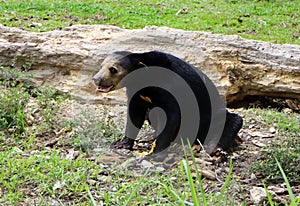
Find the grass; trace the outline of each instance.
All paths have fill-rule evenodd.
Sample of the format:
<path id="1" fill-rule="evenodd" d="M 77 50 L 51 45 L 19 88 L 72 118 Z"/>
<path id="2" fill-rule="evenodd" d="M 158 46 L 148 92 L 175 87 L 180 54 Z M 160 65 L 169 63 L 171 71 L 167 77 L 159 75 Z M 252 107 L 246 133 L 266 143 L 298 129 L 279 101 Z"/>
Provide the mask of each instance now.
<path id="1" fill-rule="evenodd" d="M 17 204 L 26 198 L 39 199 L 45 197 L 51 197 L 57 200 L 67 199 L 68 196 L 84 193 L 88 186 L 86 182 L 87 178 L 95 178 L 96 170 L 101 170 L 101 167 L 92 162 L 82 158 L 74 160 L 69 160 L 61 158 L 58 151 L 52 151 L 50 152 L 42 151 L 34 155 L 24 155 L 24 151 L 13 148 L 11 149 L 0 153 L 1 159 L 0 164 L 2 168 L 0 176 L 1 188 L 5 189 L 1 199 L 2 203 L 8 202 L 12 204 Z M 88 197 L 84 196 L 85 197 L 78 197 L 78 202 L 82 199 L 88 200 Z M 94 168 L 93 173 L 87 170 L 92 167 Z M 29 195 L 31 189 L 38 190 Z M 85 168 L 81 166 L 85 164 Z"/>
<path id="2" fill-rule="evenodd" d="M 275 140 L 273 141 L 265 147 L 261 154 L 260 160 L 252 164 L 252 171 L 258 172 L 264 175 L 268 181 L 278 181 L 283 180 L 282 174 L 277 166 L 277 161 L 280 163 L 290 181 L 295 183 L 299 183 L 299 174 L 300 156 L 299 158 L 300 150 L 300 141 L 299 137 L 300 127 L 300 117 L 298 113 L 294 113 L 280 112 L 274 109 L 256 109 L 252 108 L 247 110 L 247 115 L 248 119 L 246 121 L 245 128 L 254 123 L 260 126 L 262 130 L 267 130 L 271 125 L 276 128 L 278 132 L 275 137 Z"/>
<path id="3" fill-rule="evenodd" d="M 78 148 L 84 152 L 89 153 L 94 149 L 98 147 L 106 147 L 104 146 L 110 144 L 114 141 L 122 137 L 122 132 L 115 128 L 118 128 L 110 117 L 109 119 L 108 110 L 105 108 L 102 114 L 101 113 L 102 117 L 95 116 L 95 111 L 89 109 L 85 109 L 80 112 L 74 119 L 70 121 L 74 131 L 76 132 L 76 136 L 74 137 L 73 144 Z M 99 119 L 103 119 L 100 125 L 99 123 Z M 102 137 L 110 137 L 106 139 Z"/>
<path id="4" fill-rule="evenodd" d="M 29 100 L 29 95 L 22 86 L 18 86 L 11 89 L 6 92 L 5 91 L 1 89 L 0 94 L 1 98 L 0 103 L 0 129 L 2 130 L 6 129 L 10 129 L 17 134 L 24 132 L 26 124 L 25 120 L 26 116 L 24 112 L 25 107 Z"/>
<path id="5" fill-rule="evenodd" d="M 277 159 L 275 156 L 275 158 L 276 162 L 279 169 L 281 173 L 283 178 L 284 178 L 285 183 L 290 197 L 291 203 L 291 205 L 297 205 L 296 203 L 296 199 L 293 193 L 292 189 L 290 185 L 287 177 L 281 165 Z M 300 198 L 299 197 L 297 202 L 299 203 Z"/>
<path id="6" fill-rule="evenodd" d="M 282 44 L 287 43 L 300 45 L 300 8 L 298 10 L 299 0 L 288 1 L 272 0 L 268 1 L 232 0 L 174 1 L 161 1 L 155 0 L 144 2 L 133 0 L 127 1 L 123 0 L 119 1 L 113 0 L 102 1 L 98 0 L 72 1 L 57 1 L 51 0 L 47 1 L 33 0 L 8 0 L 0 2 L 0 23 L 12 27 L 19 27 L 33 31 L 41 32 L 64 28 L 76 24 L 110 24 L 129 29 L 138 28 L 142 28 L 149 25 L 164 26 L 188 30 L 201 30 L 224 34 L 238 34 L 245 38 L 262 40 Z"/>

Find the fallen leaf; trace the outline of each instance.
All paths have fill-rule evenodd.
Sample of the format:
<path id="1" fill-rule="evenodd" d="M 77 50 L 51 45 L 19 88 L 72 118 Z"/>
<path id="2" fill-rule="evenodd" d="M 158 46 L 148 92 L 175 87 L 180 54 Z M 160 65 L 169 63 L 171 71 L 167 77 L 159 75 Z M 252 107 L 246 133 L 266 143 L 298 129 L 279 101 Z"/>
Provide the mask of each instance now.
<path id="1" fill-rule="evenodd" d="M 67 129 L 63 128 L 58 132 L 54 134 L 56 134 L 56 138 L 60 137 L 60 136 L 66 132 L 66 130 Z"/>
<path id="2" fill-rule="evenodd" d="M 265 147 L 267 145 L 257 140 L 254 140 L 252 141 L 255 146 L 261 147 Z"/>
<path id="3" fill-rule="evenodd" d="M 248 133 L 253 137 L 268 138 L 273 138 L 274 136 L 274 134 L 272 134 L 265 132 L 256 131 Z"/>
<path id="4" fill-rule="evenodd" d="M 70 150 L 69 148 L 68 153 L 65 158 L 71 160 L 75 159 L 79 156 L 79 152 L 74 150 L 73 148 L 71 149 Z"/>

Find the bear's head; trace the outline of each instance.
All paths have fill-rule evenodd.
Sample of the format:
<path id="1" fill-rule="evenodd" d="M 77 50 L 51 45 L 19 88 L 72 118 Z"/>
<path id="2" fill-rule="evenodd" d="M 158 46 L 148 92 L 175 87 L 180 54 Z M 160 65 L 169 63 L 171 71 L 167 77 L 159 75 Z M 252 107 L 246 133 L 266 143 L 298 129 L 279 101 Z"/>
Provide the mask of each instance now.
<path id="1" fill-rule="evenodd" d="M 93 78 L 94 83 L 97 87 L 97 91 L 102 92 L 107 92 L 112 91 L 116 89 L 118 89 L 118 85 L 121 80 L 128 74 L 132 66 L 132 64 L 131 60 L 129 56 L 132 52 L 123 51 L 119 51 L 121 52 L 115 52 L 106 57 L 102 63 L 99 71 Z"/>

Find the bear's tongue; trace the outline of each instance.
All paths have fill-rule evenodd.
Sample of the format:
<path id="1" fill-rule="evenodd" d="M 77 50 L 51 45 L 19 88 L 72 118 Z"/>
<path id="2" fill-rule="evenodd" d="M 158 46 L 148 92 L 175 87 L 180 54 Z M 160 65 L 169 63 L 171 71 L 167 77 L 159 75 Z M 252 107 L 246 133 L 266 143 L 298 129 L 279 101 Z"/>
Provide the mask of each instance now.
<path id="1" fill-rule="evenodd" d="M 96 90 L 100 92 L 108 92 L 112 89 L 113 85 L 112 85 L 108 87 L 97 86 L 99 87 L 96 89 Z"/>

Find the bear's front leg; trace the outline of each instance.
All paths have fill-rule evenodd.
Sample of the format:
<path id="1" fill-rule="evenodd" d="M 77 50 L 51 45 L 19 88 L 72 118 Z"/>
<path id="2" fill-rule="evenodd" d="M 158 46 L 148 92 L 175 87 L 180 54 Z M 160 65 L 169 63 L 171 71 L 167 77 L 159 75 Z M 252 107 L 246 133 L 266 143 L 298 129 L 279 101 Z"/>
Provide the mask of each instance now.
<path id="1" fill-rule="evenodd" d="M 163 123 L 161 124 L 165 126 L 164 127 L 158 136 L 157 136 L 154 147 L 152 149 L 154 153 L 157 153 L 162 151 L 168 147 L 176 138 L 177 137 L 180 126 L 181 121 L 180 114 L 177 114 L 172 112 L 172 113 L 167 114 L 167 119 L 165 124 Z M 160 122 L 158 122 L 157 128 L 162 128 L 161 127 Z M 159 132 L 160 129 L 158 129 Z"/>
<path id="2" fill-rule="evenodd" d="M 141 102 L 140 98 L 133 97 L 129 103 L 127 114 L 127 122 L 126 127 L 125 136 L 121 141 L 119 140 L 112 144 L 111 146 L 112 148 L 121 149 L 127 149 L 132 150 L 134 144 L 134 140 L 135 140 L 139 132 L 139 131 L 144 123 L 148 109 L 146 104 L 142 101 Z"/>

